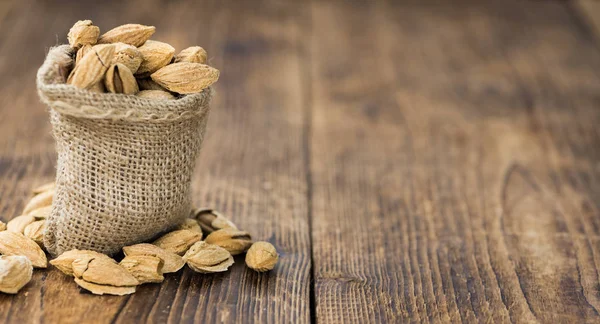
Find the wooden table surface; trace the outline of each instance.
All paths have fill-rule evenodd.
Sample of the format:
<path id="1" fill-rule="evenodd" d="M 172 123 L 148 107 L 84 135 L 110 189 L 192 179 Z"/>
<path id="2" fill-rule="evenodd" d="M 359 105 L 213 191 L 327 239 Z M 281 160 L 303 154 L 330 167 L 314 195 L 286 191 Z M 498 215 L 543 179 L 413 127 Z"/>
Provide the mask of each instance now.
<path id="1" fill-rule="evenodd" d="M 144 285 L 131 297 L 96 296 L 81 292 L 71 279 L 53 268 L 35 272 L 33 281 L 17 295 L 0 295 L 0 322 L 5 323 L 180 323 L 309 323 L 449 322 L 456 323 L 600 323 L 600 44 L 593 20 L 576 3 L 559 1 L 255 1 L 24 1 L 0 1 L 0 219 L 7 221 L 19 214 L 33 186 L 53 180 L 56 156 L 46 109 L 37 96 L 34 77 L 49 47 L 66 41 L 66 32 L 76 20 L 90 18 L 104 31 L 122 23 L 135 22 L 157 26 L 154 39 L 168 42 L 178 49 L 199 44 L 208 50 L 211 64 L 221 70 L 207 136 L 194 178 L 194 203 L 219 209 L 258 239 L 271 241 L 282 254 L 274 271 L 260 275 L 246 268 L 241 257 L 227 274 L 201 275 L 187 269 L 166 277 L 165 283 Z"/>

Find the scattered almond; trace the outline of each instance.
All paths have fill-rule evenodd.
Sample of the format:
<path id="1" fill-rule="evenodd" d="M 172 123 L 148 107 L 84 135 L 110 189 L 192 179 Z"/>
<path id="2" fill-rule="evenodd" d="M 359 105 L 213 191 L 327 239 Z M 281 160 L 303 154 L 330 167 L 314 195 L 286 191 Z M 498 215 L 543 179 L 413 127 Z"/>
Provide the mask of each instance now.
<path id="1" fill-rule="evenodd" d="M 263 272 L 268 271 L 273 269 L 278 260 L 278 254 L 275 248 L 271 243 L 265 242 L 256 242 L 248 249 L 245 260 L 247 266 L 254 270 L 258 272 Z"/>
<path id="2" fill-rule="evenodd" d="M 225 229 L 217 230 L 206 237 L 205 241 L 210 244 L 214 244 L 224 248 L 228 251 L 233 255 L 237 255 L 247 251 L 252 244 L 251 236 L 246 232 L 231 228 L 227 228 Z"/>
<path id="3" fill-rule="evenodd" d="M 33 267 L 31 262 L 26 256 L 0 256 L 0 292 L 11 294 L 15 294 L 31 280 L 33 271 Z"/>
<path id="4" fill-rule="evenodd" d="M 206 208 L 199 208 L 191 212 L 191 217 L 197 220 L 200 226 L 204 232 L 210 233 L 217 230 L 226 228 L 230 228 L 237 229 L 236 225 L 223 216 L 222 214 L 212 209 Z"/>
<path id="5" fill-rule="evenodd" d="M 2 231 L 0 234 L 0 254 L 11 256 L 12 255 L 22 255 L 28 257 L 35 268 L 47 268 L 47 259 L 45 254 L 37 243 L 23 235 L 23 234 L 10 231 Z"/>
<path id="6" fill-rule="evenodd" d="M 32 216 L 27 215 L 23 215 L 21 216 L 17 216 L 10 220 L 7 224 L 7 230 L 23 234 L 25 228 L 30 224 L 36 221 L 36 218 Z"/>
<path id="7" fill-rule="evenodd" d="M 225 249 L 216 245 L 209 244 L 203 241 L 199 241 L 192 246 L 186 253 L 183 258 L 189 267 L 198 272 L 204 273 L 225 272 L 234 262 L 232 255 Z"/>
<path id="8" fill-rule="evenodd" d="M 73 266 L 75 277 L 80 278 L 88 282 L 103 285 L 118 286 L 116 287 L 127 286 L 131 286 L 140 285 L 136 278 L 125 269 L 115 262 L 109 261 L 104 258 L 92 258 L 94 259 L 82 261 L 78 266 L 80 270 L 76 270 L 75 263 L 81 261 L 81 259 L 76 259 L 73 264 Z"/>
<path id="9" fill-rule="evenodd" d="M 179 271 L 185 264 L 182 257 L 172 252 L 167 251 L 157 246 L 151 244 L 143 243 L 125 247 L 123 249 L 125 256 L 130 256 L 145 255 L 154 256 L 159 258 L 164 261 L 163 269 L 163 273 L 170 273 Z"/>
<path id="10" fill-rule="evenodd" d="M 35 196 L 28 202 L 24 208 L 23 213 L 25 215 L 34 210 L 43 207 L 50 206 L 52 203 L 53 198 L 54 194 L 54 189 L 52 189 L 43 192 Z"/>
<path id="11" fill-rule="evenodd" d="M 143 60 L 135 75 L 145 76 L 149 75 L 170 63 L 173 57 L 175 49 L 171 45 L 162 42 L 149 40 L 143 45 L 138 48 L 138 49 L 142 56 Z"/>
<path id="12" fill-rule="evenodd" d="M 44 247 L 43 239 L 44 233 L 44 231 L 46 227 L 46 221 L 44 220 L 39 220 L 27 225 L 24 230 L 24 235 L 32 240 L 37 243 L 40 247 Z"/>
<path id="13" fill-rule="evenodd" d="M 117 295 L 121 296 L 135 293 L 136 286 L 122 286 L 118 287 L 106 285 L 102 285 L 91 283 L 79 278 L 74 278 L 75 282 L 82 288 L 94 294 L 99 295 L 105 295 L 103 294 L 112 295 Z"/>
<path id="14" fill-rule="evenodd" d="M 154 34 L 155 30 L 155 26 L 148 26 L 137 24 L 126 24 L 114 28 L 103 34 L 98 40 L 98 44 L 116 43 L 120 42 L 123 43 L 138 47 L 142 45 Z"/>
<path id="15" fill-rule="evenodd" d="M 73 262 L 76 260 L 88 260 L 88 262 L 93 259 L 102 259 L 108 262 L 112 262 L 116 264 L 116 261 L 108 256 L 94 251 L 88 250 L 72 250 L 65 252 L 58 257 L 50 261 L 50 265 L 51 264 L 67 275 L 74 276 L 73 267 Z"/>
<path id="16" fill-rule="evenodd" d="M 70 45 L 74 48 L 79 48 L 85 45 L 93 45 L 97 43 L 98 37 L 100 33 L 99 27 L 93 25 L 91 20 L 85 20 L 76 22 L 70 30 L 67 37 Z"/>
<path id="17" fill-rule="evenodd" d="M 154 81 L 168 90 L 182 94 L 197 93 L 208 87 L 218 80 L 219 76 L 219 71 L 216 69 L 204 64 L 196 63 L 181 62 L 167 65 L 161 68 L 152 74 L 151 77 Z"/>
<path id="18" fill-rule="evenodd" d="M 139 91 L 137 83 L 132 71 L 123 64 L 119 63 L 112 65 L 106 72 L 105 81 L 105 85 L 107 90 L 113 93 L 134 94 Z"/>
<path id="19" fill-rule="evenodd" d="M 125 257 L 119 264 L 135 277 L 140 283 L 158 283 L 164 281 L 163 268 L 164 263 L 162 259 L 154 256 L 144 255 L 134 255 Z"/>
<path id="20" fill-rule="evenodd" d="M 206 64 L 207 60 L 207 53 L 202 47 L 198 46 L 192 46 L 194 47 L 189 47 L 183 50 L 174 57 L 174 63 L 182 62 L 199 63 Z"/>
<path id="21" fill-rule="evenodd" d="M 197 232 L 183 229 L 184 230 L 177 230 L 166 234 L 154 241 L 153 244 L 167 251 L 169 251 L 179 255 L 184 255 L 187 250 L 195 243 L 201 240 L 202 234 Z"/>

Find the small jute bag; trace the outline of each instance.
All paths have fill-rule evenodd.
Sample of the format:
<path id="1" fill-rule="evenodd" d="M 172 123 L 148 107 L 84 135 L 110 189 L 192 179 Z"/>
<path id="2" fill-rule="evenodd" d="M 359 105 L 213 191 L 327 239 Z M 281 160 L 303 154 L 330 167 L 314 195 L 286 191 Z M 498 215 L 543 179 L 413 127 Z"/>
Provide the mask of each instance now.
<path id="1" fill-rule="evenodd" d="M 64 84 L 73 61 L 74 51 L 67 45 L 51 48 L 37 75 L 37 88 L 41 100 L 49 106 L 51 122 L 58 155 L 56 178 L 56 191 L 44 238 L 45 247 L 54 256 L 72 249 L 87 249 L 113 255 L 124 246 L 146 241 L 175 226 L 188 216 L 191 208 L 191 177 L 204 135 L 210 109 L 211 89 L 175 100 L 154 100 L 128 95 L 90 92 Z"/>

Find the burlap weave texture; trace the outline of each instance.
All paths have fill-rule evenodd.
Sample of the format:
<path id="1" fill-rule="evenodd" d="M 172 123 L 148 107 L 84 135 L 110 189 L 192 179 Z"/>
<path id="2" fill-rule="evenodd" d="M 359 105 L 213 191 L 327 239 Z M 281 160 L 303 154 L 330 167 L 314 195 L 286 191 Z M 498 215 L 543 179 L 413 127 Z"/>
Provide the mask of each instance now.
<path id="1" fill-rule="evenodd" d="M 56 179 L 56 191 L 44 238 L 45 246 L 53 256 L 72 249 L 88 249 L 113 255 L 124 246 L 148 240 L 182 221 L 190 212 L 191 179 L 197 156 L 200 150 L 210 109 L 211 89 L 175 100 L 156 100 L 118 94 L 101 94 L 78 89 L 64 84 L 71 64 L 73 53 L 69 46 L 63 45 L 51 49 L 37 75 L 37 85 L 40 98 L 50 107 L 50 117 L 58 155 Z"/>

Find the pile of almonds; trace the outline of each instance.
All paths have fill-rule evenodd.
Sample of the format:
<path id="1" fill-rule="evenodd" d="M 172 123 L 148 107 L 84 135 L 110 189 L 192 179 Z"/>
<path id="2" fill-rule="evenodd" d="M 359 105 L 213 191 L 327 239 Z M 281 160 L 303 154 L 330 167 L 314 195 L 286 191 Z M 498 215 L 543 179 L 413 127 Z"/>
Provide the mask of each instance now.
<path id="1" fill-rule="evenodd" d="M 138 285 L 146 283 L 158 283 L 164 280 L 163 274 L 177 272 L 186 265 L 194 271 L 206 274 L 226 271 L 234 262 L 233 256 L 246 253 L 245 261 L 248 267 L 259 272 L 265 272 L 273 269 L 278 260 L 278 254 L 273 245 L 267 242 L 253 242 L 249 233 L 237 229 L 236 225 L 214 210 L 203 208 L 191 210 L 190 217 L 172 231 L 163 235 L 152 242 L 123 247 L 124 256 L 120 262 L 104 254 L 87 250 L 71 250 L 50 261 L 51 264 L 67 275 L 74 277 L 74 281 L 82 288 L 95 294 L 124 295 L 134 293 Z M 21 216 L 17 216 L 6 224 L 0 222 L 0 292 L 15 294 L 32 279 L 33 268 L 46 268 L 48 263 L 43 240 L 46 219 L 50 213 L 55 187 L 53 182 L 34 189 L 32 198 L 26 205 Z"/>
<path id="2" fill-rule="evenodd" d="M 146 98 L 168 100 L 180 95 L 200 92 L 218 80 L 219 71 L 207 65 L 207 53 L 202 47 L 196 46 L 186 48 L 175 55 L 175 49 L 169 44 L 149 39 L 155 33 L 155 27 L 136 24 L 127 24 L 112 29 L 101 35 L 99 27 L 93 25 L 91 19 L 76 22 L 68 34 L 69 45 L 76 50 L 75 63 L 67 79 L 67 84 L 91 91 L 103 93 L 107 92 L 134 95 Z"/>

